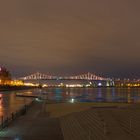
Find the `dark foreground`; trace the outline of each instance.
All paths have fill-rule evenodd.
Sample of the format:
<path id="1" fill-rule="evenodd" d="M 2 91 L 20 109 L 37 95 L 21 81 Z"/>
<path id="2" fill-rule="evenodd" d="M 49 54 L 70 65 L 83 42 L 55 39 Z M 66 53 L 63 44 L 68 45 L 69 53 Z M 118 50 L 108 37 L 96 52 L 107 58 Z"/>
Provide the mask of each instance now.
<path id="1" fill-rule="evenodd" d="M 22 116 L 13 122 L 6 128 L 0 131 L 0 140 L 64 140 L 121 140 L 140 140 L 140 104 L 133 104 L 99 103 L 56 103 L 46 102 L 47 104 L 40 102 L 35 102 L 32 107 L 28 109 L 27 114 Z"/>
<path id="2" fill-rule="evenodd" d="M 43 108 L 43 104 L 42 103 L 38 103 L 36 102 L 27 113 L 27 114 L 19 118 L 14 122 L 7 128 L 6 128 L 0 132 L 0 140 L 63 140 L 62 134 L 59 122 L 59 119 L 55 118 L 49 118 L 49 113 L 45 112 Z"/>

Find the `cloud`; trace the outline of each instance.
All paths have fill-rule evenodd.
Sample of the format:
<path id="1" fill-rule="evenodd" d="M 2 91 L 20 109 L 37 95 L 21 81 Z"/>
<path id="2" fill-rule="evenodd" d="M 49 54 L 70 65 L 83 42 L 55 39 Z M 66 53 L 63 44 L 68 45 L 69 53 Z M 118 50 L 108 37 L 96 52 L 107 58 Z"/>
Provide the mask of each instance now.
<path id="1" fill-rule="evenodd" d="M 0 27 L 0 63 L 7 66 L 13 71 L 31 72 L 39 69 L 45 72 L 50 71 L 54 73 L 60 73 L 62 74 L 85 71 L 91 71 L 99 73 L 108 73 L 113 74 L 118 76 L 121 70 L 121 76 L 130 71 L 135 71 L 135 75 L 139 75 L 140 65 L 139 58 L 140 45 L 139 38 L 140 28 L 139 26 L 140 22 L 139 13 L 140 15 L 140 10 L 138 6 L 140 3 L 138 0 L 133 1 L 127 0 L 119 0 L 115 1 L 109 0 L 70 0 L 12 0 L 2 1 L 0 7 L 0 20 L 1 18 Z"/>

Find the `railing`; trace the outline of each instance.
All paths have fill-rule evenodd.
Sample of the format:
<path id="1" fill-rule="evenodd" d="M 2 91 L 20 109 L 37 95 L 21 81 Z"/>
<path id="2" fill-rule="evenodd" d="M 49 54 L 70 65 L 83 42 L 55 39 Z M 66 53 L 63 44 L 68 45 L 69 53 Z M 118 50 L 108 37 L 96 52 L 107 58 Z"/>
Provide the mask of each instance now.
<path id="1" fill-rule="evenodd" d="M 7 127 L 14 121 L 21 116 L 25 115 L 31 106 L 33 105 L 34 101 L 33 99 L 33 101 L 28 104 L 27 104 L 22 107 L 17 111 L 16 112 L 12 112 L 10 116 L 6 117 L 3 116 L 1 117 L 0 130 L 1 131 L 5 128 Z"/>

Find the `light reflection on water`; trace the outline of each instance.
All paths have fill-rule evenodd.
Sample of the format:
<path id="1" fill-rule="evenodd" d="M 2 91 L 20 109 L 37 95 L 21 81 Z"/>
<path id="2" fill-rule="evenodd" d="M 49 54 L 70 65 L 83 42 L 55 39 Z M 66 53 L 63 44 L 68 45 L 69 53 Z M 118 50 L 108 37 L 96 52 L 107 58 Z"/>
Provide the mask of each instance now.
<path id="1" fill-rule="evenodd" d="M 135 102 L 140 102 L 140 88 L 46 88 L 48 89 L 43 89 L 33 92 L 37 94 L 35 95 L 40 95 L 43 93 L 47 98 L 47 99 L 51 100 L 62 101 L 67 101 L 71 99 L 74 99 L 79 102 L 131 102 L 132 100 Z"/>
<path id="2" fill-rule="evenodd" d="M 61 101 L 69 101 L 73 99 L 77 102 L 133 102 L 140 102 L 140 88 L 48 88 L 44 89 L 38 89 L 22 91 L 6 92 L 0 92 L 0 117 L 3 116 L 7 116 L 11 113 L 16 111 L 17 110 L 22 106 L 25 104 L 30 102 L 32 100 L 29 98 L 16 97 L 15 93 L 22 93 L 28 95 L 35 95 L 39 96 L 44 97 L 50 100 Z"/>
<path id="3" fill-rule="evenodd" d="M 7 116 L 11 115 L 12 112 L 15 112 L 24 105 L 29 103 L 31 100 L 32 99 L 24 98 L 20 98 L 16 97 L 15 93 L 17 93 L 12 91 L 12 92 L 7 91 L 9 92 L 0 92 L 0 98 L 1 96 L 0 101 L 0 120 L 1 122 L 1 117 L 3 116 L 7 117 Z M 24 91 L 19 91 L 22 92 L 26 92 Z"/>

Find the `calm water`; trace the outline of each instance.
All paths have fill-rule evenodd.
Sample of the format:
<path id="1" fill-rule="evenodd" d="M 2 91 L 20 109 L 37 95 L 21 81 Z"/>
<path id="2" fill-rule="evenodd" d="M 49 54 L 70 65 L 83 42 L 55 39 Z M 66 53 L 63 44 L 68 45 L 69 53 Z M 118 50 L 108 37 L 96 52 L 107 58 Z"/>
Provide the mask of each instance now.
<path id="1" fill-rule="evenodd" d="M 11 112 L 15 112 L 17 110 L 25 104 L 30 102 L 32 100 L 28 98 L 17 97 L 16 98 L 15 93 L 21 93 L 29 95 L 36 95 L 44 97 L 48 99 L 57 101 L 76 102 L 128 102 L 132 101 L 136 103 L 139 102 L 140 102 L 140 88 L 49 88 L 45 89 L 38 89 L 22 91 L 3 92 L 0 92 L 0 98 L 1 96 L 0 103 L 0 116 L 5 115 L 3 116 L 8 116 Z"/>

